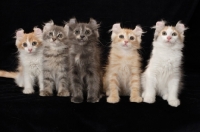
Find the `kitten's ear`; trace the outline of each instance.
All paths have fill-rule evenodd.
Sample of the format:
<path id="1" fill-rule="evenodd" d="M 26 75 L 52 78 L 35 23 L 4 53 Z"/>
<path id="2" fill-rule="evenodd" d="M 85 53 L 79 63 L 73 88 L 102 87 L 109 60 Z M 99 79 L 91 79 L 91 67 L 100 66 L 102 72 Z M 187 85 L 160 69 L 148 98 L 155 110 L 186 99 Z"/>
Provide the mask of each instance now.
<path id="1" fill-rule="evenodd" d="M 17 40 L 21 40 L 23 38 L 24 34 L 24 30 L 22 29 L 20 29 L 16 31 L 16 38 Z"/>
<path id="2" fill-rule="evenodd" d="M 160 32 L 165 26 L 165 24 L 166 22 L 162 20 L 163 21 L 159 21 L 155 23 L 157 24 L 153 27 L 151 28 L 155 28 L 157 32 L 158 30 Z"/>
<path id="3" fill-rule="evenodd" d="M 68 23 L 70 25 L 76 24 L 77 22 L 76 18 L 71 18 Z"/>
<path id="4" fill-rule="evenodd" d="M 51 26 L 55 25 L 54 24 L 53 20 L 50 21 L 46 23 L 45 24 L 43 30 L 45 32 L 48 30 L 50 30 Z"/>
<path id="5" fill-rule="evenodd" d="M 142 33 L 144 33 L 141 27 L 140 26 L 136 26 L 134 30 L 133 30 L 136 36 L 141 37 Z"/>
<path id="6" fill-rule="evenodd" d="M 187 31 L 187 28 L 183 25 L 185 24 L 183 24 L 179 21 L 176 25 L 175 27 L 177 31 L 181 34 L 183 34 L 186 29 Z"/>
<path id="7" fill-rule="evenodd" d="M 92 25 L 93 28 L 97 29 L 99 26 L 99 24 L 97 24 L 96 20 L 92 18 L 90 18 L 89 24 Z"/>
<path id="8" fill-rule="evenodd" d="M 109 31 L 113 31 L 111 32 L 116 33 L 120 32 L 121 28 L 120 23 L 117 23 L 113 25 L 111 30 Z"/>
<path id="9" fill-rule="evenodd" d="M 42 38 L 42 34 L 43 36 L 42 30 L 39 28 L 35 27 L 33 28 L 35 36 L 41 40 Z"/>

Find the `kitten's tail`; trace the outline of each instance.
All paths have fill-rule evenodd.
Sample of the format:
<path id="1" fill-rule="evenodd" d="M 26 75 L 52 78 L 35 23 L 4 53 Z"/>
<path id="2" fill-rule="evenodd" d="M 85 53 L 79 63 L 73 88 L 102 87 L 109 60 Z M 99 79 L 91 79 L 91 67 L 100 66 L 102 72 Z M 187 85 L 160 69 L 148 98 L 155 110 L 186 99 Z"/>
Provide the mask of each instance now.
<path id="1" fill-rule="evenodd" d="M 10 78 L 14 78 L 14 80 L 17 76 L 18 72 L 11 72 L 0 70 L 0 77 Z"/>

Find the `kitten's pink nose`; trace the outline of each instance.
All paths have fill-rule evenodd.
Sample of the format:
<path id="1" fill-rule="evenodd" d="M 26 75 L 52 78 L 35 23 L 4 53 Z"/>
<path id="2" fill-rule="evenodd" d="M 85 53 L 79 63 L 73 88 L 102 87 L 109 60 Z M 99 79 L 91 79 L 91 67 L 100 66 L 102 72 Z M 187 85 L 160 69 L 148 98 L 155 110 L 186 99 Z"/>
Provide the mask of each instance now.
<path id="1" fill-rule="evenodd" d="M 33 51 L 31 50 L 33 49 L 28 49 L 29 52 Z"/>
<path id="2" fill-rule="evenodd" d="M 167 39 L 169 40 L 173 37 L 170 36 L 168 36 Z"/>
<path id="3" fill-rule="evenodd" d="M 124 41 L 126 45 L 128 42 L 128 41 Z"/>

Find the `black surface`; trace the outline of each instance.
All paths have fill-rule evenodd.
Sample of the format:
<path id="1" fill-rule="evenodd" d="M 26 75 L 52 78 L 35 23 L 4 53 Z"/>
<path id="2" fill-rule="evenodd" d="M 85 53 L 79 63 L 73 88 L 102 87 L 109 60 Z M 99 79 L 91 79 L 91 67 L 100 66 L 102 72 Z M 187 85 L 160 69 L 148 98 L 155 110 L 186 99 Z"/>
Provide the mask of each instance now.
<path id="1" fill-rule="evenodd" d="M 34 26 L 42 27 L 43 23 L 52 19 L 56 24 L 63 25 L 63 21 L 67 21 L 72 17 L 76 17 L 78 21 L 85 22 L 91 17 L 97 20 L 101 24 L 100 31 L 100 36 L 102 51 L 102 62 L 105 64 L 108 54 L 111 34 L 108 31 L 114 23 L 121 22 L 123 27 L 134 28 L 138 23 L 146 32 L 142 38 L 142 47 L 141 54 L 143 58 L 143 67 L 146 67 L 146 62 L 149 57 L 152 48 L 151 44 L 153 37 L 154 30 L 150 28 L 159 20 L 166 20 L 171 25 L 175 25 L 180 20 L 189 28 L 185 33 L 184 64 L 183 63 L 184 77 L 184 82 L 185 86 L 180 95 L 181 105 L 177 108 L 170 107 L 166 102 L 157 96 L 156 103 L 152 104 L 140 103 L 130 103 L 128 97 L 122 97 L 119 104 L 108 104 L 104 96 L 99 103 L 92 104 L 88 103 L 75 104 L 70 102 L 70 98 L 58 97 L 40 97 L 37 89 L 35 94 L 29 95 L 22 94 L 22 89 L 16 86 L 13 79 L 0 78 L 0 131 L 3 132 L 11 131 L 15 132 L 30 132 L 34 131 L 39 132 L 82 131 L 100 131 L 104 132 L 111 131 L 151 131 L 155 132 L 159 131 L 170 132 L 176 131 L 181 132 L 196 132 L 200 131 L 200 67 L 199 59 L 200 47 L 200 14 L 200 4 L 198 0 L 136 0 L 132 1 L 124 0 L 101 0 L 81 1 L 73 0 L 69 1 L 61 0 L 34 0 L 25 2 L 21 0 L 8 1 L 0 1 L 0 20 L 1 24 L 0 31 L 0 69 L 9 70 L 13 70 L 17 67 L 16 52 L 14 36 L 17 29 L 22 28 L 27 32 L 31 32 Z"/>

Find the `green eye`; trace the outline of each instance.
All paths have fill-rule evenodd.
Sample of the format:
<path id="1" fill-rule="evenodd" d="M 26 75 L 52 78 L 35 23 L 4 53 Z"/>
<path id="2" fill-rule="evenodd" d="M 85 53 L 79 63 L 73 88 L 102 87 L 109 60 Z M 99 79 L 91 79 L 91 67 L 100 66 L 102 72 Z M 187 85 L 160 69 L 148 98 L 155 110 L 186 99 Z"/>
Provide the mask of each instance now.
<path id="1" fill-rule="evenodd" d="M 164 35 L 166 35 L 168 34 L 164 31 L 163 30 L 162 35 L 166 36 Z"/>
<path id="2" fill-rule="evenodd" d="M 75 30 L 75 34 L 77 35 L 81 32 L 79 30 Z"/>
<path id="3" fill-rule="evenodd" d="M 23 43 L 23 47 L 27 47 L 27 43 Z"/>
<path id="4" fill-rule="evenodd" d="M 124 38 L 124 35 L 120 35 L 119 38 Z"/>
<path id="5" fill-rule="evenodd" d="M 86 35 L 90 34 L 90 30 L 86 30 L 85 33 Z"/>
<path id="6" fill-rule="evenodd" d="M 34 46 L 38 43 L 34 41 L 33 43 L 32 41 L 32 46 Z"/>
<path id="7" fill-rule="evenodd" d="M 130 40 L 134 40 L 134 37 L 132 36 L 131 35 Z"/>
<path id="8" fill-rule="evenodd" d="M 175 33 L 172 33 L 172 36 L 177 36 L 177 33 L 173 32 Z"/>

